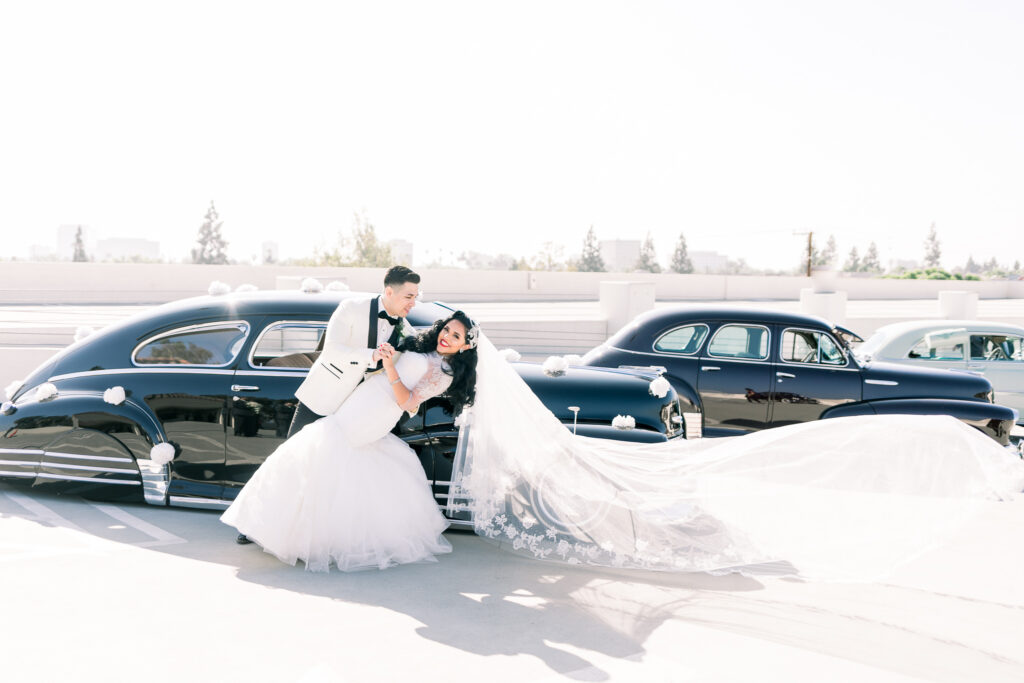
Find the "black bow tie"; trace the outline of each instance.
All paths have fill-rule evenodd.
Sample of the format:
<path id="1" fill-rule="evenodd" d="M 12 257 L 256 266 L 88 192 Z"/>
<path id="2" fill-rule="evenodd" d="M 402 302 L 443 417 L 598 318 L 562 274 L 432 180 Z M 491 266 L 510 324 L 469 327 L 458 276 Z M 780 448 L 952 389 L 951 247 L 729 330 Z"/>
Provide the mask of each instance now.
<path id="1" fill-rule="evenodd" d="M 379 311 L 378 318 L 382 319 L 386 319 L 391 325 L 397 327 L 399 323 L 400 319 L 396 317 L 392 317 L 388 315 L 386 311 Z"/>

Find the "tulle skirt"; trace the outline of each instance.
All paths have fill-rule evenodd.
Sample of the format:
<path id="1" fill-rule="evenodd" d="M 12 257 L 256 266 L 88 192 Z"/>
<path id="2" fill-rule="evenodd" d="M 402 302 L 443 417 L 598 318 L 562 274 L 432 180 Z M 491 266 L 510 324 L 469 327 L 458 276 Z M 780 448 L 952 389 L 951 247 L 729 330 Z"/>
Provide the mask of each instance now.
<path id="1" fill-rule="evenodd" d="M 302 559 L 307 570 L 326 572 L 332 565 L 343 571 L 388 567 L 411 562 L 436 561 L 435 555 L 450 552 L 452 547 L 442 535 L 449 523 L 440 512 L 417 456 L 403 441 L 389 433 L 371 442 L 352 446 L 338 421 L 329 416 L 307 426 L 279 447 L 253 476 L 221 519 L 291 566 Z"/>

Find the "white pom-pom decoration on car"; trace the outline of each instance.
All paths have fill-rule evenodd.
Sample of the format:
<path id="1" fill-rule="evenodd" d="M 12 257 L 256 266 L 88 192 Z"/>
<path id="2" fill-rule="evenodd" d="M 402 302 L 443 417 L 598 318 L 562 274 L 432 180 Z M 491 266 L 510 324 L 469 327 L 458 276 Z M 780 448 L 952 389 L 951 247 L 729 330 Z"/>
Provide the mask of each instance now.
<path id="1" fill-rule="evenodd" d="M 245 292 L 249 292 L 258 291 L 258 289 L 255 285 L 248 283 L 243 283 L 235 288 L 235 293 Z"/>
<path id="2" fill-rule="evenodd" d="M 635 420 L 632 416 L 626 415 L 617 415 L 612 422 L 612 426 L 618 429 L 627 430 L 635 428 Z"/>
<path id="3" fill-rule="evenodd" d="M 214 296 L 224 295 L 231 292 L 231 287 L 226 283 L 215 280 L 210 283 L 208 290 L 209 295 Z"/>
<path id="4" fill-rule="evenodd" d="M 582 364 L 582 356 L 575 354 L 570 354 L 563 356 L 568 365 L 572 366 L 576 366 Z"/>
<path id="5" fill-rule="evenodd" d="M 551 356 L 546 359 L 542 367 L 546 375 L 553 376 L 557 376 L 564 375 L 568 368 L 568 364 L 564 357 L 558 356 Z"/>
<path id="6" fill-rule="evenodd" d="M 671 387 L 670 383 L 663 377 L 659 377 L 650 382 L 649 389 L 650 394 L 659 398 L 664 398 L 668 393 Z"/>
<path id="7" fill-rule="evenodd" d="M 44 401 L 57 396 L 58 390 L 56 386 L 49 382 L 47 382 L 40 385 L 36 388 L 35 397 L 35 401 Z"/>
<path id="8" fill-rule="evenodd" d="M 78 326 L 74 334 L 74 341 L 77 342 L 82 340 L 90 336 L 94 333 L 94 328 L 87 326 Z"/>
<path id="9" fill-rule="evenodd" d="M 163 442 L 153 446 L 150 452 L 150 457 L 153 464 L 161 466 L 170 462 L 175 457 L 175 448 L 171 443 Z"/>
<path id="10" fill-rule="evenodd" d="M 326 285 L 326 291 L 351 291 L 348 285 L 341 281 L 335 280 Z"/>
<path id="11" fill-rule="evenodd" d="M 318 280 L 311 277 L 307 277 L 302 282 L 300 286 L 301 291 L 307 293 L 319 293 L 323 291 L 323 284 Z"/>
<path id="12" fill-rule="evenodd" d="M 16 392 L 23 386 L 24 380 L 14 380 L 6 386 L 5 392 L 6 400 L 11 400 Z"/>
<path id="13" fill-rule="evenodd" d="M 510 348 L 505 348 L 507 349 L 503 349 L 498 353 L 508 362 L 518 362 L 521 358 L 521 354 L 514 349 Z"/>
<path id="14" fill-rule="evenodd" d="M 115 386 L 105 390 L 103 396 L 103 400 L 108 403 L 114 405 L 119 405 L 125 401 L 126 396 L 124 388 L 121 386 Z"/>

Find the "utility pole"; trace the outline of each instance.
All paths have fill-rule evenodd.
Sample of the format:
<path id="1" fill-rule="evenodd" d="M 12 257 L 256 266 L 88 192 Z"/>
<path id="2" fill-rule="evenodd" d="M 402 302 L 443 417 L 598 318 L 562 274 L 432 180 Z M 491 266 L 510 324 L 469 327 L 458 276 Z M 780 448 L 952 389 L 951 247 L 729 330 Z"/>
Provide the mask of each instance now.
<path id="1" fill-rule="evenodd" d="M 812 269 L 813 247 L 813 231 L 809 231 L 807 232 L 794 232 L 793 235 L 807 235 L 807 248 L 806 271 L 806 276 L 811 278 Z"/>

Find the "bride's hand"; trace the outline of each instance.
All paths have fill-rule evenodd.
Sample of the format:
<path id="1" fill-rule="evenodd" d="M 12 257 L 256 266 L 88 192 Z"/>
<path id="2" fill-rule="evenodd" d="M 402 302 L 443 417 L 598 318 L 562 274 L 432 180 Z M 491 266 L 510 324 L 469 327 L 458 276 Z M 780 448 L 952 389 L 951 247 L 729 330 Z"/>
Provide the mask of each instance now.
<path id="1" fill-rule="evenodd" d="M 383 367 L 387 368 L 389 367 L 393 367 L 394 360 L 393 358 L 395 351 L 391 344 L 383 343 L 379 349 L 380 354 Z"/>

